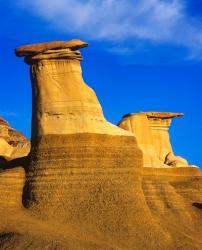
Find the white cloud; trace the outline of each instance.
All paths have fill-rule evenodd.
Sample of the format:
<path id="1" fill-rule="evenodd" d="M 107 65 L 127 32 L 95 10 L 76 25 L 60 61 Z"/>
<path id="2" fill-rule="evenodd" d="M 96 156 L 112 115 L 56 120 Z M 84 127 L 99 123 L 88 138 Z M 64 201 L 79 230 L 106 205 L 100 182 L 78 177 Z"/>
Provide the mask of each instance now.
<path id="1" fill-rule="evenodd" d="M 200 23 L 194 24 L 189 20 L 184 5 L 186 1 L 180 0 L 28 0 L 17 0 L 21 7 L 28 9 L 35 14 L 45 19 L 60 31 L 84 36 L 88 39 L 110 41 L 118 41 L 120 42 L 128 40 L 134 42 L 143 40 L 145 41 L 163 43 L 169 43 L 186 46 L 196 52 L 196 50 L 201 51 L 202 49 L 202 28 Z"/>
<path id="2" fill-rule="evenodd" d="M 0 116 L 1 116 L 5 117 L 3 116 L 8 117 L 19 118 L 20 117 L 19 113 L 14 112 L 10 111 L 0 110 Z"/>

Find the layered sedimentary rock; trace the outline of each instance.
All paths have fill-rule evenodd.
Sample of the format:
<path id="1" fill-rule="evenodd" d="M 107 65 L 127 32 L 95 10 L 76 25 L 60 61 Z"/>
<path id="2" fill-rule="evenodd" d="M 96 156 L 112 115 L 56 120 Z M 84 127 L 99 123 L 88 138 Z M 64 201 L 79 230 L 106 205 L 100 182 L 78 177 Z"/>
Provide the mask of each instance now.
<path id="1" fill-rule="evenodd" d="M 198 222 L 201 218 L 200 206 L 202 203 L 202 198 L 201 194 L 202 188 L 202 181 L 200 171 L 200 169 L 196 167 L 189 167 L 187 161 L 181 157 L 175 156 L 171 145 L 168 131 L 172 118 L 183 116 L 183 114 L 179 113 L 153 112 L 142 112 L 128 115 L 126 115 L 118 125 L 122 128 L 132 132 L 136 138 L 137 142 L 143 153 L 143 160 L 144 164 L 143 173 L 142 187 L 147 204 L 153 216 L 162 228 L 167 231 L 172 239 L 172 245 L 167 249 L 174 249 L 178 248 L 183 249 L 200 249 L 202 242 L 199 240 L 201 236 L 201 226 Z M 152 245 L 150 249 L 154 249 Z"/>
<path id="2" fill-rule="evenodd" d="M 8 160 L 11 160 L 17 158 L 23 157 L 27 155 L 29 155 L 28 154 L 30 150 L 30 144 L 29 140 L 25 138 L 23 134 L 17 131 L 11 127 L 7 121 L 1 117 L 0 118 L 0 157 L 2 157 Z M 1 165 L 0 167 L 1 169 Z"/>
<path id="3" fill-rule="evenodd" d="M 12 209 L 13 210 L 22 208 L 22 194 L 25 178 L 25 172 L 22 166 L 23 160 L 19 159 L 28 155 L 30 148 L 30 144 L 29 140 L 24 137 L 23 134 L 10 127 L 9 123 L 0 116 L 0 211 L 8 210 Z"/>
<path id="4" fill-rule="evenodd" d="M 33 102 L 32 125 L 32 139 L 30 157 L 23 160 L 12 162 L 13 167 L 22 165 L 26 171 L 26 179 L 22 198 L 24 207 L 20 206 L 19 194 L 16 201 L 11 197 L 16 207 L 15 212 L 3 211 L 6 215 L 0 219 L 0 249 L 31 250 L 51 249 L 62 250 L 124 250 L 161 249 L 174 250 L 179 249 L 188 250 L 201 248 L 200 230 L 201 226 L 200 222 L 201 216 L 200 205 L 201 177 L 199 172 L 190 171 L 194 168 L 173 168 L 161 161 L 162 150 L 158 151 L 159 144 L 166 143 L 168 138 L 160 133 L 160 143 L 156 145 L 152 142 L 153 134 L 149 118 L 144 114 L 137 116 L 132 120 L 123 122 L 129 131 L 124 130 L 109 123 L 105 120 L 101 107 L 93 90 L 84 83 L 81 72 L 80 63 L 82 57 L 78 49 L 88 45 L 80 40 L 73 40 L 68 42 L 61 41 L 23 46 L 16 49 L 16 55 L 25 57 L 25 62 L 29 64 L 32 82 Z M 147 168 L 142 166 L 147 162 Z M 7 191 L 6 183 L 3 188 Z"/>
<path id="5" fill-rule="evenodd" d="M 11 209 L 18 209 L 22 208 L 22 196 L 25 177 L 25 173 L 23 168 L 21 167 L 15 167 L 15 168 L 2 171 L 0 171 L 0 209 L 1 213 L 5 210 L 7 211 Z"/>
<path id="6" fill-rule="evenodd" d="M 161 236 L 165 241 L 169 238 L 154 222 L 145 201 L 141 187 L 142 154 L 137 145 L 135 138 L 132 134 L 113 125 L 106 121 L 103 115 L 101 107 L 93 90 L 84 83 L 81 73 L 80 61 L 82 58 L 80 53 L 77 49 L 87 45 L 79 40 L 69 43 L 55 46 L 44 44 L 27 46 L 16 50 L 17 55 L 25 56 L 25 62 L 31 65 L 30 69 L 32 81 L 33 101 L 32 128 L 32 144 L 30 156 L 30 163 L 26 169 L 26 180 L 23 197 L 24 204 L 29 212 L 37 218 L 47 222 L 54 221 L 63 225 L 69 225 L 80 230 L 80 238 L 84 234 L 86 239 L 95 238 L 94 243 L 91 243 L 91 247 L 86 247 L 84 243 L 70 249 L 98 249 L 131 248 L 135 245 L 139 248 L 149 245 L 151 240 L 157 240 Z M 35 239 L 23 237 L 20 241 L 16 233 L 15 236 L 5 240 L 4 246 L 16 246 L 24 249 L 24 244 L 34 241 L 39 244 L 40 239 Z M 141 230 L 150 231 L 148 238 L 144 243 L 141 239 Z M 61 243 L 54 244 L 54 249 L 63 249 Z M 66 250 L 72 245 L 71 241 L 66 243 Z M 136 216 L 139 210 L 144 216 Z M 159 246 L 163 247 L 165 243 L 160 241 Z M 46 243 L 46 247 L 49 247 L 50 238 Z M 99 248 L 99 242 L 103 242 Z M 104 248 L 106 243 L 109 247 Z"/>
<path id="7" fill-rule="evenodd" d="M 163 167 L 185 167 L 189 165 L 187 161 L 183 158 L 179 156 L 175 156 L 170 142 L 169 132 L 169 128 L 171 124 L 171 119 L 175 117 L 180 117 L 184 115 L 182 113 L 162 112 L 141 112 L 137 113 L 131 114 L 124 116 L 118 126 L 122 128 L 132 132 L 135 136 L 137 140 L 139 146 L 143 152 L 144 163 L 144 167 L 154 167 L 158 168 Z"/>

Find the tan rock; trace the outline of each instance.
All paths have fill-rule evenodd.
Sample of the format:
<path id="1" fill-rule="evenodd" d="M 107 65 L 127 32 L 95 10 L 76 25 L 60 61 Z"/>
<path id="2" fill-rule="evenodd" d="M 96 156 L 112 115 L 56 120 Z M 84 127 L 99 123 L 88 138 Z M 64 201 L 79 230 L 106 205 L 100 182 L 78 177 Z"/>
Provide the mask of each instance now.
<path id="1" fill-rule="evenodd" d="M 1 138 L 0 139 L 0 156 L 3 157 L 8 160 L 11 160 L 15 149 L 10 145 L 9 145 L 5 139 Z"/>
<path id="2" fill-rule="evenodd" d="M 0 207 L 1 217 L 2 215 L 3 210 L 18 209 L 22 208 L 22 197 L 23 189 L 25 178 L 25 172 L 23 168 L 18 166 L 18 167 L 11 169 L 0 171 Z"/>
<path id="3" fill-rule="evenodd" d="M 142 113 L 138 113 L 140 114 L 129 115 L 123 118 L 121 122 L 119 123 L 119 127 L 123 128 L 124 129 L 133 133 L 137 141 L 138 145 L 142 151 L 143 153 L 143 159 L 144 167 L 165 167 L 164 163 L 157 157 L 156 151 L 155 147 L 153 143 L 153 139 L 152 130 L 151 132 L 149 121 L 146 114 Z"/>
<path id="4" fill-rule="evenodd" d="M 160 234 L 164 239 L 168 238 L 155 223 L 154 225 L 149 210 L 146 206 L 142 207 L 145 202 L 141 187 L 142 155 L 138 147 L 133 134 L 121 129 L 106 121 L 103 115 L 102 109 L 94 91 L 85 84 L 81 75 L 80 56 L 75 50 L 60 50 L 56 52 L 54 48 L 53 52 L 49 50 L 39 54 L 27 56 L 26 60 L 31 66 L 33 97 L 32 136 L 31 161 L 26 170 L 26 180 L 23 197 L 23 202 L 30 213 L 48 223 L 54 221 L 63 225 L 68 224 L 80 230 L 81 236 L 85 231 L 86 239 L 93 237 L 96 244 L 103 241 L 102 248 L 96 247 L 86 248 L 83 242 L 71 249 L 103 249 L 105 244 L 121 248 L 131 248 L 136 244 L 140 248 L 144 246 L 145 242 L 140 241 L 142 226 L 145 231 L 150 231 L 147 244 L 149 245 L 152 238 L 158 238 Z M 20 248 L 24 248 L 23 241 L 39 243 L 39 238 L 34 240 L 30 236 L 27 240 L 25 231 L 22 240 L 15 234 L 9 240 L 9 247 L 15 244 Z M 141 210 L 144 216 L 138 218 L 135 213 Z M 65 247 L 69 249 L 71 242 L 67 242 Z M 47 238 L 46 248 L 51 238 Z M 162 248 L 165 243 L 159 243 Z M 58 244 L 62 244 L 61 237 Z M 3 241 L 6 247 L 7 241 Z M 54 243 L 53 248 L 58 247 Z M 109 247 L 104 249 L 113 249 Z"/>
<path id="5" fill-rule="evenodd" d="M 4 157 L 5 159 L 9 160 L 26 156 L 29 153 L 30 149 L 30 144 L 29 140 L 24 137 L 23 134 L 10 127 L 9 123 L 5 121 L 1 116 L 0 118 L 0 157 Z"/>
<path id="6" fill-rule="evenodd" d="M 187 161 L 183 157 L 175 156 L 170 142 L 169 131 L 168 133 L 171 122 L 171 119 L 175 117 L 180 117 L 184 115 L 182 113 L 162 112 L 141 112 L 137 113 L 131 114 L 124 116 L 118 126 L 122 128 L 132 132 L 135 136 L 137 140 L 139 146 L 143 152 L 144 167 L 184 167 L 189 165 Z"/>
<path id="7" fill-rule="evenodd" d="M 125 131 L 107 122 L 103 115 L 101 107 L 94 92 L 83 81 L 79 62 L 81 57 L 77 51 L 67 48 L 59 50 L 49 49 L 41 53 L 26 55 L 26 62 L 31 65 L 33 96 L 32 142 L 29 164 L 15 161 L 11 167 L 22 165 L 26 170 L 26 181 L 23 194 L 23 203 L 26 208 L 4 211 L 4 216 L 0 218 L 0 250 L 26 249 L 33 250 L 39 249 L 56 250 L 118 250 L 166 249 L 172 250 L 179 249 L 188 250 L 201 248 L 201 216 L 200 209 L 202 184 L 199 168 L 178 167 L 155 167 L 163 164 L 159 157 L 164 155 L 164 151 L 159 150 L 161 143 L 156 144 L 152 143 L 153 133 L 148 115 L 140 114 L 123 120 L 122 124 L 124 128 L 133 132 Z M 166 149 L 170 148 L 168 137 L 159 132 L 160 142 L 166 143 Z M 166 162 L 173 162 L 172 154 L 167 154 Z M 11 200 L 18 196 L 16 204 L 19 204 L 19 193 L 15 196 L 12 190 Z M 154 167 L 143 167 L 143 159 L 149 165 L 153 163 Z M 166 114 L 167 119 L 172 118 L 174 114 Z M 7 191 L 9 185 L 4 185 L 2 189 Z M 137 144 L 142 147 L 143 155 L 139 149 Z M 158 114 L 158 119 L 162 119 L 162 114 Z M 154 132 L 156 137 L 159 133 Z M 162 125 L 160 120 L 160 131 Z"/>
<path id="8" fill-rule="evenodd" d="M 15 49 L 15 52 L 17 56 L 31 56 L 37 54 L 42 53 L 49 50 L 59 50 L 69 48 L 67 49 L 76 50 L 85 47 L 89 46 L 88 45 L 87 43 L 82 41 L 78 39 L 73 39 L 75 40 L 67 41 L 54 41 L 50 42 L 40 43 L 35 44 L 27 45 L 22 46 Z"/>
<path id="9" fill-rule="evenodd" d="M 30 56 L 26 59 L 31 65 L 31 72 L 34 98 L 33 119 L 33 125 L 32 136 L 37 136 L 49 134 L 63 134 L 86 133 L 94 133 L 116 135 L 123 135 L 130 136 L 130 133 L 120 129 L 113 125 L 107 122 L 103 115 L 102 109 L 93 90 L 83 81 L 80 63 L 80 52 L 67 49 L 67 55 L 64 49 L 55 51 L 55 49 L 34 56 Z"/>
<path id="10" fill-rule="evenodd" d="M 163 112 L 161 113 L 157 112 L 157 113 L 153 112 L 151 115 L 150 111 L 147 115 L 149 121 L 152 134 L 153 138 L 153 142 L 159 159 L 167 165 L 175 167 L 188 166 L 188 162 L 184 159 L 181 157 L 175 156 L 170 142 L 169 129 L 172 120 L 171 119 L 175 117 L 180 117 L 184 115 L 181 113 L 169 113 Z"/>

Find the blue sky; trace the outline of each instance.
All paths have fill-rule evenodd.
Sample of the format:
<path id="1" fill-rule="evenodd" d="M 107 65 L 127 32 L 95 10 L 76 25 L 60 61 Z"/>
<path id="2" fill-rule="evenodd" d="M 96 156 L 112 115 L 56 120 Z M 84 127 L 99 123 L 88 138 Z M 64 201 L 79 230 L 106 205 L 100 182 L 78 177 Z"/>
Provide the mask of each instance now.
<path id="1" fill-rule="evenodd" d="M 21 131 L 28 137 L 30 136 L 31 112 L 31 86 L 29 76 L 29 67 L 20 59 L 15 57 L 14 52 L 15 47 L 25 44 L 55 40 L 68 40 L 74 38 L 80 38 L 90 43 L 89 48 L 81 50 L 85 60 L 82 62 L 84 79 L 96 92 L 101 103 L 106 117 L 111 122 L 116 124 L 124 114 L 139 111 L 173 111 L 186 113 L 184 118 L 174 118 L 170 133 L 172 144 L 177 155 L 181 155 L 188 159 L 190 163 L 202 166 L 202 107 L 201 102 L 202 80 L 202 5 L 201 0 L 88 0 L 28 0 L 0 0 L 0 14 L 1 18 L 0 45 L 1 86 L 0 93 L 0 114 L 8 120 L 12 126 Z"/>

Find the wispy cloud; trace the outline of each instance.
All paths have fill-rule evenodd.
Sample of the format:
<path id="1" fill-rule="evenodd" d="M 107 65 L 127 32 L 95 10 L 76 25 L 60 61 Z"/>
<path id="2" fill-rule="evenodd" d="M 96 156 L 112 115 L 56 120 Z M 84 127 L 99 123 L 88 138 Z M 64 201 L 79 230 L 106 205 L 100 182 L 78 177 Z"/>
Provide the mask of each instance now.
<path id="1" fill-rule="evenodd" d="M 43 18 L 56 27 L 60 31 L 83 36 L 93 40 L 104 41 L 122 42 L 126 41 L 135 42 L 147 41 L 153 43 L 166 43 L 184 46 L 192 51 L 192 56 L 202 55 L 202 25 L 189 17 L 186 10 L 186 1 L 180 0 L 88 0 L 84 1 L 80 0 L 17 0 L 19 6 L 28 9 L 34 14 Z"/>
<path id="2" fill-rule="evenodd" d="M 16 112 L 1 110 L 0 111 L 0 116 L 5 117 L 19 118 L 20 116 L 20 114 Z"/>

